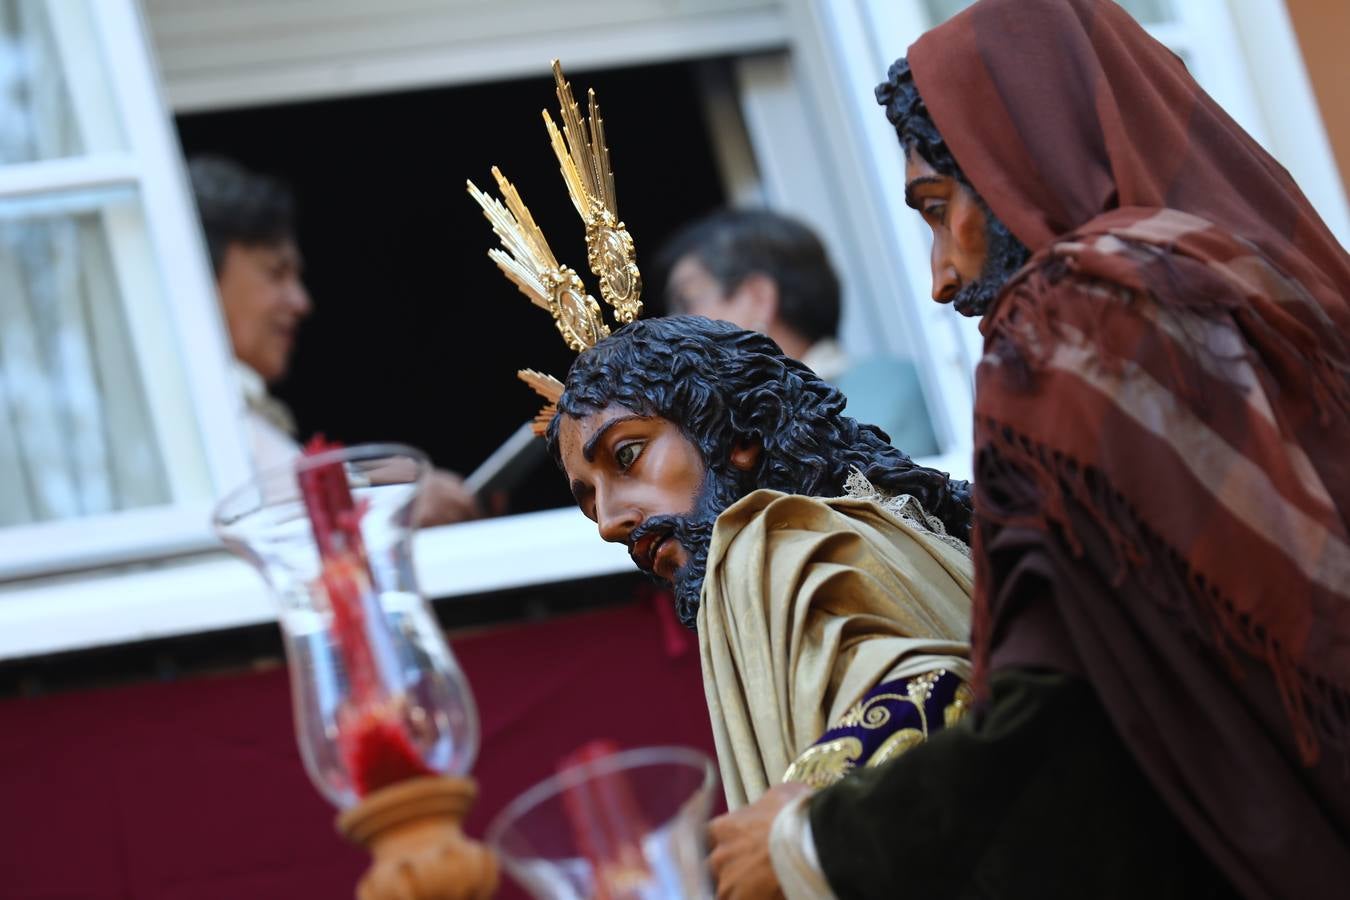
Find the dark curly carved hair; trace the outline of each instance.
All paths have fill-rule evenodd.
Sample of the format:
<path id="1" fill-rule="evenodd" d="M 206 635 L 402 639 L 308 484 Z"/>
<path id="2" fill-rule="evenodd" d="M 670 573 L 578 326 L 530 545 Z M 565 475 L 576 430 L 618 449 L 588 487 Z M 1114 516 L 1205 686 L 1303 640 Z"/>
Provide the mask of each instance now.
<path id="1" fill-rule="evenodd" d="M 1030 250 L 1018 240 L 989 208 L 962 171 L 932 119 L 915 83 L 907 58 L 901 57 L 889 68 L 887 80 L 874 90 L 878 103 L 883 106 L 906 153 L 915 152 L 932 166 L 938 173 L 952 177 L 975 193 L 985 213 L 987 254 L 984 268 L 979 279 L 964 286 L 953 300 L 954 307 L 964 315 L 983 315 L 1008 279 L 1027 262 L 1031 255 Z"/>
<path id="2" fill-rule="evenodd" d="M 729 504 L 756 489 L 767 488 L 789 493 L 828 497 L 843 495 L 845 479 L 855 467 L 882 491 L 913 496 L 942 521 L 950 533 L 968 541 L 971 528 L 971 485 L 917 464 L 890 444 L 883 430 L 843 415 L 846 397 L 799 362 L 784 355 L 775 342 L 761 334 L 698 316 L 679 316 L 634 322 L 579 356 L 570 370 L 559 408 L 563 414 L 580 418 L 616 403 L 642 415 L 658 416 L 675 423 L 699 450 L 708 472 L 700 505 L 680 542 L 694 555 L 705 557 L 713 520 Z M 729 462 L 734 442 L 747 438 L 757 439 L 763 447 L 756 471 L 743 474 Z M 701 569 L 682 592 L 677 584 L 677 607 L 683 621 L 692 626 L 702 579 Z M 561 416 L 555 418 L 548 432 L 549 449 L 561 466 L 558 434 Z M 671 524 L 655 522 L 649 529 Z"/>
<path id="3" fill-rule="evenodd" d="M 915 84 L 907 58 L 901 57 L 892 64 L 888 71 L 888 80 L 875 88 L 877 102 L 884 107 L 888 119 L 894 127 L 905 152 L 916 151 L 938 172 L 955 178 L 968 186 L 968 182 L 933 121 Z"/>

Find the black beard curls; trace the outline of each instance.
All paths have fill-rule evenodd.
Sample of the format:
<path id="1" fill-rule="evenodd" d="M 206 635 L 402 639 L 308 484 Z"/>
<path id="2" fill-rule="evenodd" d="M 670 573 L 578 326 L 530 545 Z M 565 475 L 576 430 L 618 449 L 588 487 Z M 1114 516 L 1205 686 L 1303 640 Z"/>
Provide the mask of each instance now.
<path id="1" fill-rule="evenodd" d="M 986 243 L 987 255 L 980 275 L 977 279 L 962 286 L 953 299 L 952 303 L 957 312 L 967 317 L 978 317 L 984 315 L 1012 276 L 1025 265 L 1031 255 L 1029 249 L 1015 238 L 1008 229 L 981 200 L 986 217 Z"/>
<path id="2" fill-rule="evenodd" d="M 686 516 L 666 515 L 648 518 L 633 530 L 628 539 L 629 550 L 648 534 L 666 535 L 678 541 L 687 554 L 687 562 L 674 573 L 672 585 L 677 616 L 682 625 L 695 630 L 714 526 L 718 517 L 729 506 L 755 489 L 751 480 L 743 475 L 718 474 L 710 470 L 706 476 L 694 510 Z M 649 573 L 658 584 L 666 584 L 659 576 Z"/>

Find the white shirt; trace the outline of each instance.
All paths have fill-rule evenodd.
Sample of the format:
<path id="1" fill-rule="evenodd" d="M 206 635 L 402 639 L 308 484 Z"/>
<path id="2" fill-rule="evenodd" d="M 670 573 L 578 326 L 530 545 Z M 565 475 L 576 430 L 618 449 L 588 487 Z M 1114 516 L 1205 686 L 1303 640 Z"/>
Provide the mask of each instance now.
<path id="1" fill-rule="evenodd" d="M 824 381 L 833 384 L 850 366 L 850 358 L 835 338 L 824 338 L 811 345 L 801 358 L 801 362 L 806 365 Z"/>
<path id="2" fill-rule="evenodd" d="M 241 361 L 235 359 L 235 375 L 245 400 L 245 422 L 255 472 L 293 461 L 301 450 L 295 438 L 295 424 L 290 412 L 281 401 L 271 396 L 261 375 Z"/>

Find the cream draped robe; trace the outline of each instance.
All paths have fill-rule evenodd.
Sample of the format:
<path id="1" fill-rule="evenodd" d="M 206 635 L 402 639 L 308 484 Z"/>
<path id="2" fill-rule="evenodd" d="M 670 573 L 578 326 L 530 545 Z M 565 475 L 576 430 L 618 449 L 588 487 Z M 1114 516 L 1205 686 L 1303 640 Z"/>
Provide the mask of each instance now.
<path id="1" fill-rule="evenodd" d="M 729 807 L 733 809 L 753 800 L 782 777 L 789 765 L 876 684 L 942 668 L 969 679 L 968 636 L 973 577 L 968 552 L 910 498 L 882 498 L 857 474 L 849 481 L 849 492 L 872 496 L 823 499 L 758 490 L 729 507 L 716 521 L 697 621 L 704 685 Z"/>

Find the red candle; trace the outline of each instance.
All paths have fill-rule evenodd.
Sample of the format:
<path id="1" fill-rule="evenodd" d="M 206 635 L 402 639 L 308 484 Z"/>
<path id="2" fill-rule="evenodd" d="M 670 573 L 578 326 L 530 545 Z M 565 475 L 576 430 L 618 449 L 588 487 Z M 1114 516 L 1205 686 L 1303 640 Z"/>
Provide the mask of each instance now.
<path id="1" fill-rule="evenodd" d="M 566 789 L 561 799 L 578 848 L 591 865 L 594 876 L 594 900 L 623 900 L 637 897 L 641 888 L 649 881 L 651 874 L 640 845 L 640 836 L 647 831 L 639 804 L 625 773 L 620 771 L 594 776 Z M 559 770 L 597 762 L 619 751 L 614 741 L 597 740 L 583 746 L 560 760 Z"/>
<path id="2" fill-rule="evenodd" d="M 365 600 L 374 589 L 360 528 L 363 507 L 354 502 L 342 464 L 335 462 L 302 470 L 297 477 L 321 559 L 320 579 L 332 609 L 335 639 L 347 673 L 350 693 L 338 715 L 338 744 L 359 796 L 411 777 L 433 774 L 412 744 L 395 701 L 383 695 L 377 665 L 366 633 Z M 341 448 L 317 436 L 305 446 L 306 457 Z"/>

